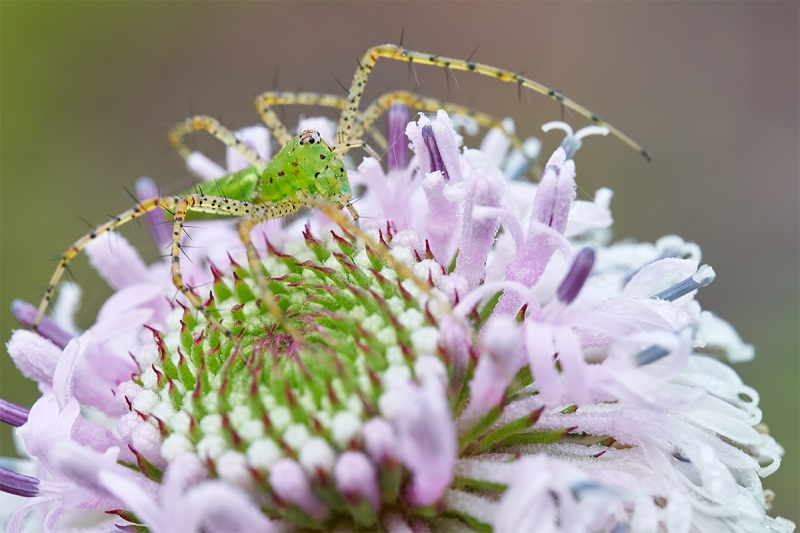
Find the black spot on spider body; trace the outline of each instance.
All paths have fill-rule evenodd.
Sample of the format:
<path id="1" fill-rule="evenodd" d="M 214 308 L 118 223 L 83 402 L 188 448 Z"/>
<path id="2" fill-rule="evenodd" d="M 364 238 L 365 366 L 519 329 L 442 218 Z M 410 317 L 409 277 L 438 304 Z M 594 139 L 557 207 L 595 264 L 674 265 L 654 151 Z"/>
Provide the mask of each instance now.
<path id="1" fill-rule="evenodd" d="M 316 172 L 315 174 L 315 178 L 319 178 L 320 174 L 320 172 Z"/>
<path id="2" fill-rule="evenodd" d="M 319 157 L 321 160 L 325 160 L 326 158 L 327 157 L 323 154 L 320 154 Z"/>
<path id="3" fill-rule="evenodd" d="M 284 176 L 284 172 L 283 171 L 279 171 L 278 174 L 279 177 L 283 177 Z"/>

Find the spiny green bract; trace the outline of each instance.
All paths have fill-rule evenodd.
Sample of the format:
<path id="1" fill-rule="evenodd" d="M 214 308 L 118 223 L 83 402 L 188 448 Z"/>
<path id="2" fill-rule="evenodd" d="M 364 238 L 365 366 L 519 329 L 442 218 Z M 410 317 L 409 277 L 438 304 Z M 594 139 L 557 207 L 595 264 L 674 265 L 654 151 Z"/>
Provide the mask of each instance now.
<path id="1" fill-rule="evenodd" d="M 200 451 L 212 462 L 228 449 L 247 455 L 268 440 L 278 444 L 281 454 L 296 455 L 304 438 L 321 437 L 340 453 L 357 445 L 350 436 L 334 428 L 337 416 L 354 417 L 362 423 L 378 413 L 382 382 L 388 375 L 412 376 L 416 354 L 436 348 L 437 320 L 404 288 L 397 274 L 379 255 L 335 234 L 332 250 L 305 231 L 306 250 L 288 255 L 271 248 L 263 272 L 285 318 L 303 337 L 301 343 L 284 332 L 262 302 L 250 270 L 232 262 L 229 276 L 212 267 L 215 279 L 207 303 L 214 312 L 229 317 L 222 320 L 235 334 L 228 339 L 190 309 L 179 310 L 180 333 L 166 336 L 154 330 L 158 355 L 153 367 L 144 368 L 138 383 L 158 396 L 160 405 L 143 414 L 159 426 L 165 441 L 162 451 L 168 459 L 170 447 Z M 203 429 L 211 426 L 220 430 L 210 435 Z M 173 425 L 165 419 L 172 419 L 184 421 Z"/>

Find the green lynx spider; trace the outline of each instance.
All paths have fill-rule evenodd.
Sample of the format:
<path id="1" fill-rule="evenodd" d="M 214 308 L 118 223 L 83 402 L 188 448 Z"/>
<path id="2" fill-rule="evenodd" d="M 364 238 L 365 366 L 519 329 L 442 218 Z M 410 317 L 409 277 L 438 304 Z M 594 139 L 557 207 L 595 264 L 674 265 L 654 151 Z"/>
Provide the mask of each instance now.
<path id="1" fill-rule="evenodd" d="M 403 102 L 417 110 L 434 111 L 441 107 L 450 112 L 471 116 L 483 127 L 501 127 L 500 122 L 482 113 L 476 113 L 462 107 L 419 97 L 401 91 L 386 93 L 360 113 L 359 108 L 364 88 L 374 65 L 380 57 L 456 70 L 472 71 L 543 94 L 590 120 L 593 124 L 607 127 L 610 133 L 649 160 L 650 156 L 639 144 L 583 107 L 559 93 L 511 71 L 475 62 L 410 51 L 396 45 L 381 45 L 368 49 L 361 59 L 347 97 L 312 93 L 264 93 L 256 98 L 255 105 L 264 122 L 283 147 L 271 161 L 266 162 L 215 119 L 200 115 L 188 119 L 170 132 L 170 142 L 184 158 L 191 153 L 183 143 L 183 137 L 195 131 L 204 130 L 241 154 L 252 166 L 217 180 L 218 196 L 207 195 L 198 185 L 181 195 L 159 197 L 143 201 L 80 238 L 62 255 L 39 306 L 32 328 L 36 330 L 53 296 L 55 289 L 69 262 L 95 238 L 151 211 L 160 208 L 172 213 L 171 273 L 174 285 L 207 320 L 228 336 L 233 334 L 217 320 L 193 291 L 184 284 L 180 268 L 181 240 L 186 216 L 191 213 L 204 213 L 218 216 L 239 218 L 238 234 L 246 249 L 250 268 L 255 272 L 259 271 L 259 257 L 250 239 L 250 230 L 259 223 L 288 215 L 303 207 L 312 207 L 329 213 L 336 222 L 346 224 L 359 238 L 368 239 L 333 208 L 346 208 L 357 222 L 358 214 L 351 203 L 351 189 L 341 156 L 353 147 L 364 146 L 362 139 L 367 132 L 374 135 L 373 124 L 394 102 Z M 337 144 L 331 148 L 316 131 L 306 130 L 295 137 L 289 134 L 272 107 L 290 104 L 327 106 L 342 110 L 337 127 Z M 272 314 L 283 323 L 279 309 L 271 298 L 264 298 Z M 262 294 L 269 295 L 265 280 L 260 280 Z M 513 144 L 519 146 L 519 140 L 511 135 Z M 386 144 L 378 138 L 378 146 Z"/>

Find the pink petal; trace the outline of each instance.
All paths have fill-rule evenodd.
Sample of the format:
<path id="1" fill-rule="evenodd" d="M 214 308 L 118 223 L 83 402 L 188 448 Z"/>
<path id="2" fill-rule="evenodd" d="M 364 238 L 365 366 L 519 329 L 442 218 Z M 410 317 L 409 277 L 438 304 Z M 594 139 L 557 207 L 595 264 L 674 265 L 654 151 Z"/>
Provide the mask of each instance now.
<path id="1" fill-rule="evenodd" d="M 191 172 L 205 181 L 211 181 L 224 176 L 229 173 L 223 168 L 203 154 L 199 152 L 192 152 L 186 160 L 187 167 Z"/>
<path id="2" fill-rule="evenodd" d="M 264 516 L 257 505 L 239 488 L 221 481 L 207 481 L 190 490 L 188 497 L 191 505 L 204 531 L 224 533 L 247 533 L 272 532 L 277 530 L 270 520 Z"/>
<path id="3" fill-rule="evenodd" d="M 486 349 L 481 354 L 472 381 L 470 382 L 471 398 L 468 408 L 471 416 L 479 416 L 494 407 L 499 405 L 505 394 L 505 389 L 518 370 L 517 363 L 521 348 L 520 329 L 515 320 L 508 317 L 498 316 L 491 317 L 481 333 L 482 347 Z"/>
<path id="4" fill-rule="evenodd" d="M 366 456 L 359 452 L 347 451 L 340 455 L 335 467 L 334 474 L 337 487 L 347 500 L 358 499 L 362 498 L 367 500 L 376 512 L 380 509 L 380 489 L 378 485 L 377 472 L 374 465 Z"/>
<path id="5" fill-rule="evenodd" d="M 373 460 L 380 463 L 393 460 L 397 458 L 396 445 L 396 436 L 393 428 L 388 422 L 380 418 L 373 418 L 364 424 L 362 432 L 366 449 Z"/>
<path id="6" fill-rule="evenodd" d="M 460 228 L 457 244 L 459 252 L 456 262 L 456 272 L 466 278 L 470 288 L 476 287 L 485 278 L 485 269 L 489 251 L 492 247 L 499 224 L 498 218 L 484 213 L 482 207 L 497 208 L 502 202 L 504 181 L 502 173 L 478 152 L 469 151 L 466 156 L 471 167 L 467 182 L 468 190 L 467 195 L 461 203 Z"/>
<path id="7" fill-rule="evenodd" d="M 297 506 L 303 511 L 316 520 L 323 520 L 329 515 L 329 509 L 314 493 L 308 476 L 299 464 L 290 459 L 280 459 L 271 466 L 269 474 L 269 482 L 278 497 Z"/>
<path id="8" fill-rule="evenodd" d="M 398 381 L 390 383 L 380 400 L 381 413 L 394 425 L 398 440 L 398 449 L 401 461 L 412 472 L 412 483 L 408 497 L 414 505 L 427 505 L 437 501 L 452 481 L 456 455 L 456 433 L 444 390 L 436 378 L 431 376 L 424 381 L 422 387 L 410 381 Z"/>
<path id="9" fill-rule="evenodd" d="M 30 331 L 22 330 L 15 330 L 7 344 L 7 350 L 14 363 L 24 376 L 34 380 L 47 389 L 51 387 L 56 365 L 61 355 L 61 351 L 51 342 Z"/>
<path id="10" fill-rule="evenodd" d="M 253 126 L 241 129 L 235 132 L 236 137 L 246 145 L 255 150 L 258 155 L 264 160 L 269 160 L 270 156 L 270 135 L 268 129 L 263 126 Z M 237 172 L 253 165 L 243 157 L 235 150 L 230 147 L 226 149 L 226 161 L 227 171 L 230 173 Z"/>
<path id="11" fill-rule="evenodd" d="M 113 289 L 118 290 L 131 285 L 148 282 L 150 278 L 147 267 L 139 254 L 129 243 L 126 239 L 116 232 L 107 232 L 100 235 L 86 246 L 85 251 L 92 266 L 107 282 Z"/>

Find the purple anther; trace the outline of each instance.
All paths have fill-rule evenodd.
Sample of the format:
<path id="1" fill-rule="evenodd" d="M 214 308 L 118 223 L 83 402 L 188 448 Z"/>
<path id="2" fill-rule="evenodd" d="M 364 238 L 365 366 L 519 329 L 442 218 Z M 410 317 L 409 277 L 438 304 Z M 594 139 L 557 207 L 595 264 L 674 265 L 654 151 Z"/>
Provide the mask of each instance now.
<path id="1" fill-rule="evenodd" d="M 1 421 L 14 427 L 19 427 L 26 423 L 30 412 L 28 409 L 2 399 L 0 399 L 0 421 Z"/>
<path id="2" fill-rule="evenodd" d="M 570 304 L 577 297 L 594 265 L 595 259 L 595 252 L 593 248 L 587 247 L 579 251 L 576 255 L 569 271 L 557 290 L 557 298 L 566 304 Z"/>
<path id="3" fill-rule="evenodd" d="M 442 171 L 445 181 L 449 181 L 449 175 L 445 166 L 435 138 L 432 126 L 430 124 L 426 124 L 421 130 L 422 137 L 427 149 L 429 150 L 431 165 L 431 172 L 438 171 Z"/>
<path id="4" fill-rule="evenodd" d="M 49 340 L 61 349 L 66 348 L 67 344 L 73 339 L 73 335 L 63 330 L 47 316 L 43 316 L 36 330 L 39 335 Z M 12 301 L 11 308 L 12 313 L 20 324 L 28 328 L 32 327 L 37 314 L 37 308 L 31 304 L 19 299 Z"/>
<path id="5" fill-rule="evenodd" d="M 402 170 L 406 168 L 408 163 L 408 141 L 405 132 L 407 126 L 409 122 L 409 116 L 408 107 L 404 104 L 399 102 L 391 105 L 387 113 L 387 166 L 388 170 Z"/>
<path id="6" fill-rule="evenodd" d="M 635 357 L 636 362 L 638 366 L 644 366 L 652 363 L 664 357 L 670 353 L 670 351 L 658 345 L 653 345 L 638 353 Z"/>
<path id="7" fill-rule="evenodd" d="M 148 228 L 155 243 L 158 248 L 162 249 L 169 245 L 171 241 L 171 228 L 167 221 L 161 208 L 147 212 L 145 216 Z M 159 197 L 160 192 L 156 183 L 148 177 L 141 177 L 136 181 L 135 188 L 135 195 L 139 202 Z"/>
<path id="8" fill-rule="evenodd" d="M 674 301 L 679 298 L 711 283 L 715 277 L 715 273 L 711 267 L 704 265 L 699 268 L 697 272 L 691 276 L 657 294 L 650 298 L 668 301 Z"/>
<path id="9" fill-rule="evenodd" d="M 39 480 L 33 477 L 28 476 L 0 467 L 0 491 L 24 497 L 36 497 L 39 493 Z"/>

